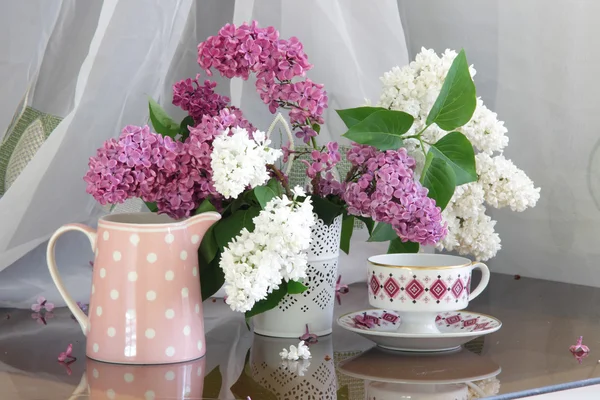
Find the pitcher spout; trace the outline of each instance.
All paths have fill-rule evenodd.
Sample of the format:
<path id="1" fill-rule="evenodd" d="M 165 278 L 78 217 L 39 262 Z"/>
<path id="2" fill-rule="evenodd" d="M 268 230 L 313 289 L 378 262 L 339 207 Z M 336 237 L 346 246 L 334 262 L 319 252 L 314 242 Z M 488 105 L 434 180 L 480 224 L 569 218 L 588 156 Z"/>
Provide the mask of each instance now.
<path id="1" fill-rule="evenodd" d="M 221 215 L 217 212 L 211 211 L 195 215 L 189 218 L 185 222 L 186 226 L 190 236 L 192 237 L 192 243 L 196 244 L 198 248 L 199 247 L 204 235 L 209 228 L 215 223 L 221 219 Z"/>

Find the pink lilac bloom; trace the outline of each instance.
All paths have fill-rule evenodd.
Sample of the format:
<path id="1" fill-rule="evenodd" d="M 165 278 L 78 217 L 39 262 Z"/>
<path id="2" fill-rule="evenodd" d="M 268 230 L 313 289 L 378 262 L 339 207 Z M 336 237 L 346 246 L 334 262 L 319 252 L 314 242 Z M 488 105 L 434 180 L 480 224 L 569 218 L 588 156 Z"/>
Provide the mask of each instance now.
<path id="1" fill-rule="evenodd" d="M 222 109 L 216 116 L 204 115 L 198 125 L 190 130 L 190 134 L 184 143 L 150 132 L 149 127 L 126 126 L 118 140 L 112 139 L 106 142 L 89 161 L 89 169 L 84 178 L 87 184 L 87 191 L 101 204 L 109 204 L 121 203 L 130 198 L 138 197 L 147 202 L 155 202 L 159 213 L 164 213 L 176 219 L 188 217 L 205 198 L 219 196 L 212 183 L 212 172 L 210 165 L 211 144 L 214 137 L 230 127 L 241 126 L 252 130 L 252 126 L 244 119 L 239 109 Z"/>
<path id="2" fill-rule="evenodd" d="M 37 303 L 33 304 L 32 303 L 31 310 L 32 310 L 39 313 L 40 311 L 44 310 L 48 312 L 51 312 L 54 308 L 55 307 L 53 303 L 48 302 L 44 297 L 40 296 L 37 299 Z"/>
<path id="3" fill-rule="evenodd" d="M 199 123 L 204 115 L 211 116 L 217 116 L 222 109 L 226 108 L 230 100 L 228 97 L 217 94 L 214 89 L 218 83 L 206 80 L 203 85 L 199 83 L 199 74 L 194 81 L 190 78 L 180 81 L 173 85 L 173 99 L 172 103 L 186 111 L 194 120 L 196 124 Z"/>
<path id="4" fill-rule="evenodd" d="M 256 74 L 256 88 L 261 98 L 273 114 L 280 107 L 290 109 L 290 121 L 293 127 L 299 131 L 295 134 L 307 143 L 318 133 L 312 128 L 313 124 L 323 124 L 322 114 L 327 106 L 328 97 L 321 84 L 314 83 L 309 78 L 302 81 L 292 82 L 294 78 L 305 76 L 306 71 L 312 68 L 304 51 L 302 43 L 295 37 L 285 40 L 279 38 L 279 32 L 272 27 L 259 28 L 254 20 L 251 25 L 245 23 L 238 27 L 229 23 L 222 28 L 217 36 L 212 36 L 198 45 L 198 64 L 211 76 L 213 68 L 226 78 L 240 77 L 247 80 L 251 73 Z"/>
<path id="5" fill-rule="evenodd" d="M 331 172 L 327 172 L 319 181 L 319 189 L 318 193 L 323 196 L 332 195 L 342 197 L 345 192 L 345 186 L 346 184 L 337 180 Z"/>
<path id="6" fill-rule="evenodd" d="M 398 150 L 379 151 L 369 146 L 354 144 L 352 148 L 348 151 L 347 158 L 358 171 L 358 180 L 347 183 L 344 195 L 344 199 L 348 205 L 348 213 L 355 215 L 369 217 L 378 222 L 384 222 L 390 224 L 403 242 L 410 241 L 419 243 L 423 245 L 433 245 L 443 238 L 447 233 L 447 226 L 442 220 L 441 209 L 435 205 L 435 201 L 427 196 L 428 190 L 413 178 L 416 161 L 408 155 L 405 147 Z"/>

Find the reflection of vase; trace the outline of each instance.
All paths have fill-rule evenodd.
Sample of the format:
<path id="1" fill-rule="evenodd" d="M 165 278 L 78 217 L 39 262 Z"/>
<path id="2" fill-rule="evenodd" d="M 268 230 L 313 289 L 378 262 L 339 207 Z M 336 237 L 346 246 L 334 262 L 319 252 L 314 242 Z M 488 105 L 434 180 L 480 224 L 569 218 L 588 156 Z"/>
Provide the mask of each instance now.
<path id="1" fill-rule="evenodd" d="M 298 340 L 293 339 L 273 338 L 255 335 L 250 357 L 250 363 L 252 374 L 252 379 L 262 387 L 275 395 L 277 399 L 335 399 L 337 390 L 332 340 L 331 336 L 320 338 L 318 342 L 310 345 L 310 351 L 312 356 L 309 360 L 283 361 L 279 355 L 283 348 L 288 348 L 292 345 L 298 346 Z"/>
<path id="2" fill-rule="evenodd" d="M 263 335 L 275 337 L 297 338 L 305 333 L 305 328 L 307 324 L 310 332 L 320 336 L 330 334 L 332 330 L 333 314 L 335 291 L 335 282 L 337 278 L 337 272 L 342 219 L 339 215 L 329 226 L 325 225 L 321 219 L 312 227 L 311 244 L 308 255 L 308 262 L 307 277 L 303 283 L 309 288 L 304 293 L 285 296 L 274 309 L 268 311 L 253 317 L 254 332 Z"/>
<path id="3" fill-rule="evenodd" d="M 184 363 L 159 365 L 122 365 L 99 362 L 88 358 L 86 362 L 86 371 L 89 388 L 89 396 L 90 400 L 101 399 L 124 399 L 137 400 L 202 398 L 203 392 L 205 365 L 205 358 Z"/>
<path id="4" fill-rule="evenodd" d="M 414 384 L 390 383 L 366 381 L 366 400 L 395 400 L 400 399 L 423 400 L 468 400 L 468 387 L 464 384 L 442 385 Z"/>

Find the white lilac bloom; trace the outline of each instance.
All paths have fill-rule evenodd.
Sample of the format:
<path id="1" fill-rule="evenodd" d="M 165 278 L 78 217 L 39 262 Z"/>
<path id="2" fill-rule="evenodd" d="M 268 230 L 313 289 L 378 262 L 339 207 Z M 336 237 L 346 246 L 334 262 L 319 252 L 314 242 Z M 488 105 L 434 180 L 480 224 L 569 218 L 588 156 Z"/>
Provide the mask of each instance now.
<path id="1" fill-rule="evenodd" d="M 255 227 L 252 233 L 245 228 L 228 245 L 223 251 L 220 264 L 225 276 L 226 301 L 234 311 L 245 312 L 251 310 L 255 303 L 263 299 L 274 290 L 278 289 L 282 281 L 298 280 L 306 277 L 307 261 L 307 251 L 310 245 L 311 228 L 315 222 L 310 198 L 300 201 L 276 197 L 267 203 L 264 209 L 253 220 Z"/>
<path id="2" fill-rule="evenodd" d="M 469 122 L 456 130 L 464 134 L 471 142 L 476 153 L 476 164 L 478 181 L 457 187 L 454 195 L 442 215 L 448 226 L 448 235 L 436 245 L 439 250 L 456 251 L 463 255 L 473 255 L 476 259 L 484 261 L 494 257 L 501 246 L 499 237 L 494 228 L 496 222 L 486 215 L 486 205 L 497 208 L 510 207 L 511 210 L 520 212 L 535 205 L 540 196 L 540 189 L 535 187 L 533 181 L 502 154 L 509 141 L 505 124 L 497 119 L 497 114 L 488 109 L 478 97 L 474 115 Z M 415 117 L 415 122 L 407 134 L 414 134 L 425 128 L 427 116 L 437 98 L 449 69 L 457 53 L 447 49 L 440 57 L 432 50 L 422 49 L 413 62 L 403 67 L 395 67 L 381 78 L 383 87 L 378 106 L 406 112 Z M 408 152 L 416 161 L 415 179 L 419 179 L 425 160 L 419 142 L 414 139 L 409 139 L 404 142 Z M 434 124 L 425 131 L 422 137 L 425 142 L 433 143 L 444 137 L 447 133 Z M 472 77 L 477 73 L 471 65 L 469 69 Z"/>
<path id="3" fill-rule="evenodd" d="M 306 345 L 304 341 L 300 341 L 297 347 L 293 345 L 290 346 L 289 350 L 284 348 L 279 354 L 283 360 L 296 361 L 300 359 L 306 360 L 312 357 L 309 349 L 307 345 Z"/>
<path id="4" fill-rule="evenodd" d="M 211 154 L 211 167 L 213 171 L 212 179 L 216 190 L 226 198 L 235 198 L 248 187 L 252 188 L 264 184 L 270 178 L 266 165 L 275 162 L 282 154 L 282 150 L 269 148 L 270 141 L 262 131 L 256 131 L 251 134 L 244 128 L 235 127 L 216 137 L 213 142 L 213 150 Z"/>

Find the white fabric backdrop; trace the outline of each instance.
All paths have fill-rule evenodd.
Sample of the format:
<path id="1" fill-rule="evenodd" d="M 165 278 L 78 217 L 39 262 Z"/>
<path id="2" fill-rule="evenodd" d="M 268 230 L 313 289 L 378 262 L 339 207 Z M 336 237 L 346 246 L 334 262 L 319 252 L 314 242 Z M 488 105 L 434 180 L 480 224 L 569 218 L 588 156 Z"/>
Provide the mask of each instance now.
<path id="1" fill-rule="evenodd" d="M 441 51 L 447 48 L 465 48 L 469 62 L 475 64 L 478 94 L 506 123 L 510 140 L 505 154 L 527 173 L 541 190 L 541 197 L 536 207 L 521 213 L 495 209 L 492 214 L 502 241 L 502 249 L 489 265 L 493 271 L 600 287 L 600 276 L 597 272 L 600 253 L 598 238 L 600 218 L 600 143 L 598 132 L 600 115 L 597 111 L 600 83 L 595 74 L 600 57 L 596 51 L 600 29 L 594 18 L 600 11 L 600 3 L 596 1 L 541 0 L 519 1 L 478 1 L 468 0 L 415 2 L 408 0 L 399 0 L 399 8 L 412 57 L 423 46 Z"/>
<path id="2" fill-rule="evenodd" d="M 63 304 L 52 284 L 45 263 L 45 242 L 53 231 L 66 222 L 80 222 L 93 224 L 102 211 L 86 193 L 83 179 L 88 159 L 106 138 L 117 137 L 124 124 L 144 124 L 147 119 L 147 96 L 158 98 L 172 114 L 182 117 L 170 104 L 172 83 L 200 72 L 196 60 L 196 45 L 227 22 L 257 19 L 262 26 L 275 25 L 284 37 L 299 36 L 315 68 L 309 73 L 311 78 L 326 85 L 331 100 L 322 140 L 338 138 L 344 129 L 332 110 L 362 104 L 364 98 L 377 98 L 379 88 L 378 76 L 393 66 L 406 64 L 408 57 L 396 0 L 384 0 L 368 6 L 362 0 L 257 1 L 213 0 L 208 1 L 176 0 L 110 0 L 87 2 L 72 0 L 32 0 L 25 2 L 10 2 L 0 17 L 0 25 L 10 39 L 0 42 L 0 133 L 8 126 L 16 107 L 30 87 L 29 105 L 65 118 L 10 189 L 0 200 L 0 307 L 29 307 L 39 294 L 59 304 Z M 58 243 L 57 259 L 65 284 L 77 300 L 87 301 L 89 294 L 91 249 L 83 236 L 68 234 Z M 218 90 L 231 96 L 255 125 L 266 127 L 273 117 L 260 102 L 252 82 L 221 83 Z M 345 283 L 364 278 L 363 265 L 342 257 L 341 266 Z M 354 239 L 352 259 L 365 259 L 366 255 L 384 251 L 383 246 L 363 243 L 364 235 Z"/>

